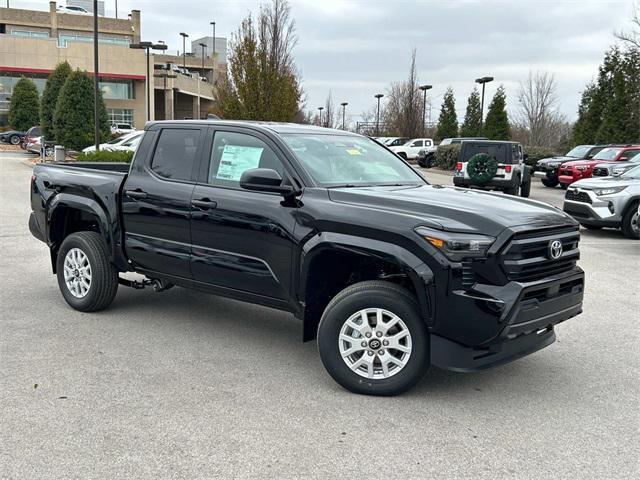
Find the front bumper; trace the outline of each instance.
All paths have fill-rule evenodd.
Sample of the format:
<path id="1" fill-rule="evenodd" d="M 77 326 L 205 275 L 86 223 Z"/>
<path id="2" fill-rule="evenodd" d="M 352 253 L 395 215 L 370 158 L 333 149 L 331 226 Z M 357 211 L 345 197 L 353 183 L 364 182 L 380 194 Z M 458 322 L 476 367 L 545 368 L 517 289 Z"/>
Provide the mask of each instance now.
<path id="1" fill-rule="evenodd" d="M 628 201 L 628 195 L 626 191 L 611 195 L 605 196 L 598 196 L 591 190 L 582 189 L 578 187 L 574 190 L 586 201 L 578 201 L 565 198 L 563 206 L 563 210 L 570 215 L 581 224 L 597 226 L 618 228 L 621 224 L 623 211 Z"/>
<path id="2" fill-rule="evenodd" d="M 504 179 L 494 178 L 487 183 L 480 185 L 476 184 L 470 179 L 460 176 L 454 176 L 453 179 L 454 186 L 470 186 L 480 188 L 513 188 L 518 185 L 517 181 L 517 177 L 514 176 L 510 179 Z"/>
<path id="3" fill-rule="evenodd" d="M 451 302 L 452 318 L 458 317 L 461 313 L 466 312 L 467 323 L 449 328 L 435 329 L 431 337 L 431 363 L 437 367 L 457 371 L 475 371 L 510 362 L 552 344 L 555 338 L 553 327 L 558 324 L 581 313 L 584 289 L 584 273 L 578 266 L 569 271 L 543 280 L 524 283 L 510 282 L 503 286 L 476 284 L 470 291 L 452 291 L 454 298 Z M 455 329 L 466 328 L 470 333 L 485 339 L 475 347 L 454 341 Z"/>

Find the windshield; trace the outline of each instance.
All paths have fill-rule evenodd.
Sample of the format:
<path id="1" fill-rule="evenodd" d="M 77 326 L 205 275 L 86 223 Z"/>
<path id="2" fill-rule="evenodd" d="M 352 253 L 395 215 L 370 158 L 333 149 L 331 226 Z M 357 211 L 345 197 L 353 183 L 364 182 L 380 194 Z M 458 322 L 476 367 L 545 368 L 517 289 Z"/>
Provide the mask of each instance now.
<path id="1" fill-rule="evenodd" d="M 578 158 L 580 159 L 585 158 L 587 154 L 592 147 L 586 146 L 577 146 L 570 151 L 565 155 L 568 157 Z"/>
<path id="2" fill-rule="evenodd" d="M 334 186 L 420 184 L 426 183 L 414 170 L 395 155 L 368 138 L 348 135 L 323 135 L 289 134 L 281 136 L 294 153 L 308 174 L 320 185 L 329 187 Z"/>
<path id="3" fill-rule="evenodd" d="M 595 160 L 614 160 L 617 156 L 621 150 L 622 149 L 616 148 L 606 148 L 602 150 L 599 153 L 592 158 Z"/>
<path id="4" fill-rule="evenodd" d="M 626 172 L 622 174 L 619 178 L 640 180 L 640 166 L 637 166 Z"/>

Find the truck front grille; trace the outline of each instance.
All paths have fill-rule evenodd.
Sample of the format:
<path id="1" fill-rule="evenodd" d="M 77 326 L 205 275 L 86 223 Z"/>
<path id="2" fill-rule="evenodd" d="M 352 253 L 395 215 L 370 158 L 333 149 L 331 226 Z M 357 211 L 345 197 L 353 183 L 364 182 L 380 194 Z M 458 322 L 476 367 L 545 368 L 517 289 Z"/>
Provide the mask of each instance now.
<path id="1" fill-rule="evenodd" d="M 591 204 L 592 202 L 591 197 L 586 192 L 582 191 L 576 191 L 569 189 L 565 195 L 565 199 L 578 202 L 587 203 Z"/>
<path id="2" fill-rule="evenodd" d="M 515 235 L 503 252 L 502 261 L 505 272 L 510 280 L 526 282 L 537 280 L 570 270 L 575 266 L 579 256 L 579 250 L 578 246 L 580 236 L 578 227 L 567 227 L 569 228 L 537 230 L 532 232 L 522 232 Z M 551 245 L 556 239 L 562 243 L 562 252 L 559 258 L 553 260 Z"/>
<path id="3" fill-rule="evenodd" d="M 595 167 L 592 174 L 595 177 L 604 177 L 609 176 L 609 173 L 607 168 L 601 167 Z"/>

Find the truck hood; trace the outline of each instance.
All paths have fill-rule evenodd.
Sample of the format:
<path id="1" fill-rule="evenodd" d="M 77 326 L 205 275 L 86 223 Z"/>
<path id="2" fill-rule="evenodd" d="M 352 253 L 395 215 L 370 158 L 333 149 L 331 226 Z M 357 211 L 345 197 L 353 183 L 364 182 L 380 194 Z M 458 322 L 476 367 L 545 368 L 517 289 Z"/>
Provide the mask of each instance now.
<path id="1" fill-rule="evenodd" d="M 537 162 L 539 164 L 543 164 L 559 162 L 561 163 L 579 160 L 574 157 L 562 156 L 557 156 L 555 157 L 551 157 L 542 159 Z"/>
<path id="2" fill-rule="evenodd" d="M 569 161 L 562 164 L 562 166 L 568 167 L 587 166 L 592 167 L 599 163 L 602 163 L 602 160 L 598 161 L 588 160 L 572 160 L 574 161 Z"/>
<path id="3" fill-rule="evenodd" d="M 380 211 L 380 226 L 385 224 L 383 211 L 405 216 L 412 228 L 423 225 L 448 231 L 478 233 L 494 236 L 499 235 L 505 228 L 526 225 L 532 228 L 553 226 L 574 225 L 574 221 L 560 210 L 545 203 L 502 194 L 437 185 L 418 185 L 420 186 L 339 188 L 329 190 L 329 197 L 334 202 L 360 206 Z"/>
<path id="4" fill-rule="evenodd" d="M 590 178 L 580 180 L 570 185 L 569 189 L 577 187 L 590 190 L 599 188 L 614 187 L 636 185 L 640 185 L 640 180 L 628 178 L 627 179 L 615 176 L 610 177 Z"/>

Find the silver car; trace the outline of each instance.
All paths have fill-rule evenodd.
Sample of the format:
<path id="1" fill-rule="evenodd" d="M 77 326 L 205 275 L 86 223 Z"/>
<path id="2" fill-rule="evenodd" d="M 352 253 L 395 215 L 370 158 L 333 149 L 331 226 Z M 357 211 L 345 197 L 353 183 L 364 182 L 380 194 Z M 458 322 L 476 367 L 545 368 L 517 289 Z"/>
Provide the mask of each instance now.
<path id="1" fill-rule="evenodd" d="M 640 239 L 640 165 L 618 176 L 584 179 L 571 184 L 567 190 L 564 202 L 563 210 L 577 220 L 580 224 L 589 229 L 598 229 L 604 227 L 621 228 L 624 235 L 633 239 Z"/>

